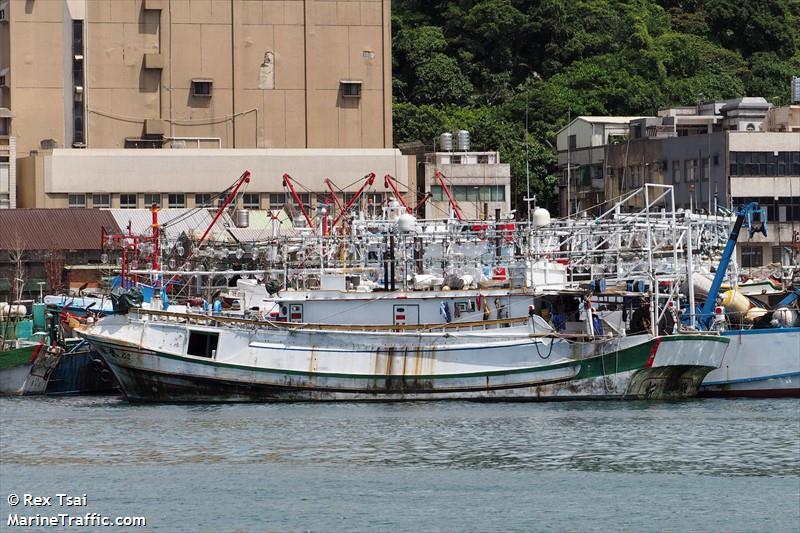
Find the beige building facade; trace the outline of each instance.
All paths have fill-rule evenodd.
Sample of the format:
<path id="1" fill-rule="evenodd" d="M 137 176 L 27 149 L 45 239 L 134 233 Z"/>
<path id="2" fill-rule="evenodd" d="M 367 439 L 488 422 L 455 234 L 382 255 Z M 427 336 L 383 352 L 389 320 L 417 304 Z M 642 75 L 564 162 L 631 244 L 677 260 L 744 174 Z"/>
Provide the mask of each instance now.
<path id="1" fill-rule="evenodd" d="M 18 157 L 27 157 L 32 150 L 59 148 L 384 148 L 392 146 L 391 99 L 390 0 L 327 1 L 323 0 L 0 0 L 0 104 L 11 116 L 8 134 L 16 136 Z"/>
<path id="2" fill-rule="evenodd" d="M 155 203 L 165 208 L 177 209 L 216 205 L 221 194 L 246 170 L 251 171 L 251 180 L 240 191 L 235 203 L 242 209 L 278 209 L 297 204 L 282 178 L 287 173 L 305 208 L 314 208 L 321 204 L 330 204 L 329 210 L 335 210 L 335 202 L 325 180 L 329 179 L 342 206 L 363 184 L 365 175 L 373 172 L 377 175 L 372 186 L 366 189 L 365 199 L 373 206 L 384 205 L 393 195 L 391 188 L 386 187 L 383 177 L 388 174 L 393 177 L 407 202 L 416 202 L 415 157 L 402 155 L 398 149 L 201 149 L 180 150 L 78 149 L 57 149 L 35 152 L 20 161 L 22 175 L 29 177 L 18 190 L 19 207 L 71 208 L 145 208 Z"/>

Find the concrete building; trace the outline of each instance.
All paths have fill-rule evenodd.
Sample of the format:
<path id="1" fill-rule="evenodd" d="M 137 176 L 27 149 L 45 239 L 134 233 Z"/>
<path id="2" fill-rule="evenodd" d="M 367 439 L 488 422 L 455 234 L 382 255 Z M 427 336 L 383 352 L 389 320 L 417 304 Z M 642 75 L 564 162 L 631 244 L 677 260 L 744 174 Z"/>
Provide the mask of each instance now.
<path id="1" fill-rule="evenodd" d="M 437 170 L 441 172 L 450 191 L 464 217 L 470 219 L 494 219 L 498 210 L 503 215 L 510 211 L 511 188 L 510 165 L 506 163 L 500 163 L 500 152 L 479 152 L 463 151 L 461 152 L 435 152 L 426 154 L 424 160 L 419 166 L 418 186 L 420 195 L 430 193 L 431 197 L 425 205 L 425 218 L 448 218 L 452 210 L 449 199 L 436 174 Z"/>
<path id="2" fill-rule="evenodd" d="M 625 116 L 605 117 L 579 116 L 574 119 L 557 133 L 557 159 L 559 170 L 559 211 L 563 217 L 599 204 L 604 200 L 604 185 L 606 177 L 604 162 L 607 158 L 608 146 L 625 141 L 628 135 L 630 122 L 638 118 Z"/>
<path id="3" fill-rule="evenodd" d="M 0 133 L 0 209 L 17 208 L 16 168 L 16 142 L 15 137 Z"/>
<path id="4" fill-rule="evenodd" d="M 8 180 L 18 188 L 19 207 L 141 207 L 157 200 L 163 207 L 190 207 L 221 191 L 246 168 L 253 172 L 253 182 L 238 202 L 256 210 L 286 202 L 281 177 L 286 172 L 306 183 L 300 197 L 309 206 L 325 193 L 324 177 L 330 177 L 347 195 L 349 183 L 370 172 L 394 175 L 407 190 L 414 191 L 414 161 L 392 149 L 390 0 L 329 1 L 325 0 L 0 0 L 0 10 L 7 23 L 0 23 L 0 135 L 15 135 L 18 161 Z M 382 188 L 369 199 L 380 203 L 385 196 Z"/>
<path id="5" fill-rule="evenodd" d="M 282 176 L 286 172 L 298 183 L 295 187 L 305 205 L 313 207 L 320 203 L 330 203 L 330 192 L 324 184 L 324 178 L 329 178 L 341 191 L 337 191 L 341 201 L 357 190 L 364 175 L 374 171 L 378 178 L 366 197 L 374 204 L 380 205 L 392 191 L 384 186 L 382 177 L 390 173 L 400 185 L 400 191 L 408 195 L 408 202 L 415 202 L 415 158 L 404 156 L 396 149 L 209 149 L 161 150 L 96 149 L 92 150 L 54 149 L 33 154 L 21 160 L 23 176 L 31 176 L 20 184 L 18 196 L 21 205 L 56 208 L 143 208 L 155 203 L 167 208 L 179 209 L 208 204 L 247 169 L 252 173 L 251 181 L 237 198 L 239 207 L 251 209 L 275 209 L 294 202 L 284 186 Z"/>
<path id="6" fill-rule="evenodd" d="M 221 148 L 384 148 L 392 146 L 391 95 L 390 0 L 315 1 L 309 0 L 2 0 L 0 6 L 7 23 L 0 23 L 0 106 L 14 113 L 10 133 L 16 136 L 19 158 L 40 147 L 137 148 L 196 147 Z"/>
<path id="7" fill-rule="evenodd" d="M 760 98 L 744 98 L 734 100 L 702 104 L 693 108 L 676 108 L 660 111 L 658 117 L 646 117 L 630 121 L 628 138 L 622 143 L 610 145 L 606 151 L 605 171 L 606 175 L 604 197 L 610 199 L 639 188 L 646 183 L 670 184 L 674 187 L 676 207 L 703 212 L 716 212 L 717 207 L 737 207 L 750 201 L 757 201 L 768 209 L 769 237 L 757 235 L 747 242 L 742 239 L 738 248 L 741 266 L 758 267 L 771 263 L 789 264 L 796 260 L 800 244 L 800 133 L 800 113 L 796 114 L 792 106 L 776 109 Z M 639 203 L 627 206 L 632 209 L 644 207 Z"/>

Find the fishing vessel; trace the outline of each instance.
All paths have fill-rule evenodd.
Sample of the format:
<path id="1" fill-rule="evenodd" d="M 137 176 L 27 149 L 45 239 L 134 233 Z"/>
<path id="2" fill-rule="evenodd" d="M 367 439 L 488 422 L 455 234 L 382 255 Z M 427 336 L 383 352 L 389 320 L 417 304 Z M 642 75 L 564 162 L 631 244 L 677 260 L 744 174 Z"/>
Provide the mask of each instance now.
<path id="1" fill-rule="evenodd" d="M 493 321 L 424 328 L 397 325 L 391 330 L 374 326 L 351 327 L 279 323 L 133 309 L 128 315 L 109 316 L 79 332 L 107 361 L 129 401 L 190 402 L 333 400 L 424 400 L 447 399 L 520 400 L 578 399 L 668 399 L 693 397 L 706 374 L 720 364 L 729 340 L 715 334 L 658 336 L 647 334 L 624 336 L 603 336 L 557 333 L 538 315 L 519 321 Z"/>
<path id="2" fill-rule="evenodd" d="M 722 302 L 734 310 L 732 314 L 758 317 L 748 325 L 739 320 L 733 321 L 737 328 L 726 329 L 720 333 L 731 341 L 721 367 L 709 373 L 703 382 L 700 393 L 704 396 L 773 397 L 800 397 L 800 311 L 796 305 L 800 295 L 800 290 L 790 293 L 771 310 L 757 307 L 743 296 L 737 295 L 738 311 L 730 290 Z"/>

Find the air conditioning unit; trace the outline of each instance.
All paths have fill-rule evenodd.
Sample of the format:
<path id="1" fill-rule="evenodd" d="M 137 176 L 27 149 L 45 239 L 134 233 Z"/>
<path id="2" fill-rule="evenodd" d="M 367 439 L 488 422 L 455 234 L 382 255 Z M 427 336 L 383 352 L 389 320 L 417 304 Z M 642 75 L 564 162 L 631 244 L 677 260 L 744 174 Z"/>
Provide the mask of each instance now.
<path id="1" fill-rule="evenodd" d="M 75 86 L 74 89 L 74 101 L 77 102 L 83 102 L 84 92 L 84 88 L 81 86 Z"/>

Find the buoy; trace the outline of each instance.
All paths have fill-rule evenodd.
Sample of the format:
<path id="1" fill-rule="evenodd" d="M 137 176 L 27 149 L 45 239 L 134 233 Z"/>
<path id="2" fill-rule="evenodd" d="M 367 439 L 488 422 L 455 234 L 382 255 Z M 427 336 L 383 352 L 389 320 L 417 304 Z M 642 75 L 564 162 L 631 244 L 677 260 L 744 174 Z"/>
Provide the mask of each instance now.
<path id="1" fill-rule="evenodd" d="M 779 327 L 792 327 L 797 324 L 798 318 L 797 311 L 786 307 L 782 307 L 777 309 L 773 312 L 773 320 L 777 321 Z"/>
<path id="2" fill-rule="evenodd" d="M 738 291 L 734 290 L 729 290 L 722 294 L 722 305 L 728 313 L 738 313 L 744 316 L 754 305 L 742 294 Z"/>

